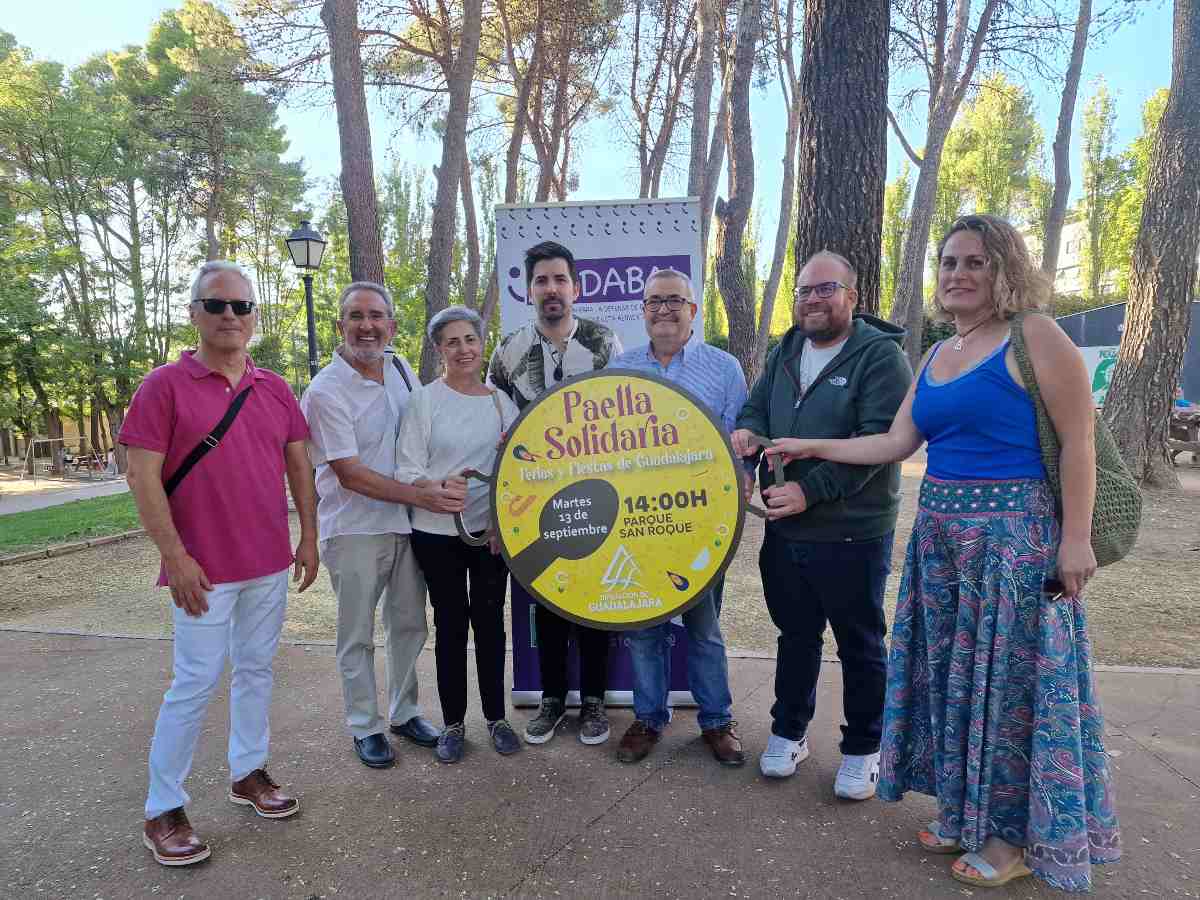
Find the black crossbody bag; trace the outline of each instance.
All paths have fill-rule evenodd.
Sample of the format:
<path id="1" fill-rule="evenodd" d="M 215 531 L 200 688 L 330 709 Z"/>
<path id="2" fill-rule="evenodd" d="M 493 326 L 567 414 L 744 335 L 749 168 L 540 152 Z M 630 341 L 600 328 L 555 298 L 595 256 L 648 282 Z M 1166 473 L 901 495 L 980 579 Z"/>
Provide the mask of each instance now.
<path id="1" fill-rule="evenodd" d="M 235 398 L 220 421 L 212 430 L 189 454 L 164 485 L 165 494 L 169 497 L 195 465 L 211 450 L 217 447 L 220 441 L 234 422 L 254 385 L 250 385 Z"/>

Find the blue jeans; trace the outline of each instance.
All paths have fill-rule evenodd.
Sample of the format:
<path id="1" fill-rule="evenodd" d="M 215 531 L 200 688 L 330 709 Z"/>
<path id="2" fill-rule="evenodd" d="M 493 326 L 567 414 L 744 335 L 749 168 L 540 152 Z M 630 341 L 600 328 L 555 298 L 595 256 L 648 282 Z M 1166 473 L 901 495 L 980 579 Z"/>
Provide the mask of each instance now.
<path id="1" fill-rule="evenodd" d="M 719 623 L 723 586 L 721 577 L 702 600 L 681 616 L 689 638 L 687 658 L 689 687 L 699 707 L 698 722 L 702 730 L 720 727 L 732 721 L 732 704 L 724 642 Z M 669 720 L 668 696 L 671 678 L 671 627 L 669 621 L 649 628 L 630 632 L 628 637 L 633 674 L 634 709 L 636 718 L 651 728 L 661 732 Z"/>

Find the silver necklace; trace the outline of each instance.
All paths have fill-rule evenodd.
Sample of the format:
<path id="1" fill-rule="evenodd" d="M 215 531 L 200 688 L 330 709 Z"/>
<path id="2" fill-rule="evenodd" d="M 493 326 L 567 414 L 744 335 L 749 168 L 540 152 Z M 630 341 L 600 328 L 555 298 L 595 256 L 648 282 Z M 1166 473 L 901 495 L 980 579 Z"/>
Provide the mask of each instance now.
<path id="1" fill-rule="evenodd" d="M 992 319 L 988 318 L 978 323 L 970 328 L 965 332 L 958 334 L 957 339 L 953 345 L 953 350 L 961 352 L 964 348 L 964 340 L 974 331 Z"/>

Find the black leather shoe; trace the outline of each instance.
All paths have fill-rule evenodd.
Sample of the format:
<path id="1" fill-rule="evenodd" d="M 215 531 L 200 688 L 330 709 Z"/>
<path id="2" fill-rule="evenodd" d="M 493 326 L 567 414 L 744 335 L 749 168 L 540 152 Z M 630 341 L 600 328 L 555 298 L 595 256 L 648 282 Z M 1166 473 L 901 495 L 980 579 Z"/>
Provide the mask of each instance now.
<path id="1" fill-rule="evenodd" d="M 413 717 L 401 725 L 390 725 L 390 731 L 394 734 L 401 736 L 422 747 L 436 747 L 441 733 L 419 715 Z"/>
<path id="2" fill-rule="evenodd" d="M 386 768 L 392 766 L 395 758 L 391 745 L 385 736 L 379 732 L 363 738 L 354 738 L 354 744 L 357 755 L 366 766 L 374 768 Z"/>

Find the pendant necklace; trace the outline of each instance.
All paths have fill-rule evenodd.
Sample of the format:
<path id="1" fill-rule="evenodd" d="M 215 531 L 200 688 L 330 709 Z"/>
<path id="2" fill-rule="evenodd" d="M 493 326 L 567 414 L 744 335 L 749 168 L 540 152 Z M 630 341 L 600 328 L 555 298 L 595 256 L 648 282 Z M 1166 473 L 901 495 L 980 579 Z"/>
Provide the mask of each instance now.
<path id="1" fill-rule="evenodd" d="M 987 322 L 992 320 L 990 317 L 974 325 L 965 332 L 958 335 L 957 339 L 953 345 L 953 350 L 961 352 L 964 348 L 964 339 L 977 329 Z"/>

